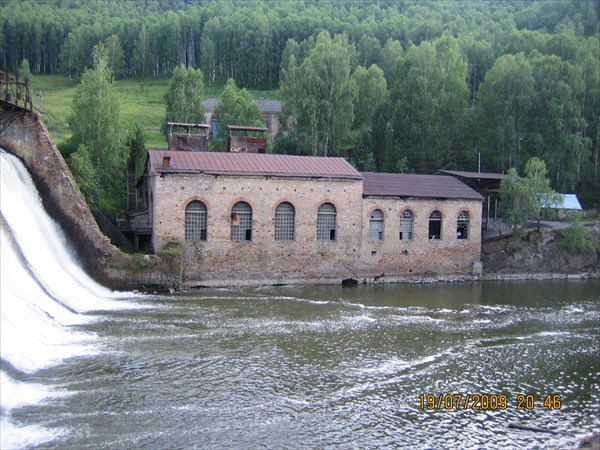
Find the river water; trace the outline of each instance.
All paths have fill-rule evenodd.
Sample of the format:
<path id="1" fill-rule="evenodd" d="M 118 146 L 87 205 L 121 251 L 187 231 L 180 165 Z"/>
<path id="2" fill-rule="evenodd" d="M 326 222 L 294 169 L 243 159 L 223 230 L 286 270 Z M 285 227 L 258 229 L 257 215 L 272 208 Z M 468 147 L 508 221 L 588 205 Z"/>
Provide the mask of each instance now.
<path id="1" fill-rule="evenodd" d="M 2 379 L 2 448 L 182 448 L 573 448 L 581 437 L 600 428 L 600 282 L 596 280 L 491 282 L 421 285 L 379 285 L 299 287 L 287 286 L 235 289 L 208 289 L 164 295 L 109 292 L 79 272 L 63 232 L 45 215 L 29 179 L 18 166 L 12 174 L 2 154 Z M 537 430 L 508 427 L 514 423 Z"/>

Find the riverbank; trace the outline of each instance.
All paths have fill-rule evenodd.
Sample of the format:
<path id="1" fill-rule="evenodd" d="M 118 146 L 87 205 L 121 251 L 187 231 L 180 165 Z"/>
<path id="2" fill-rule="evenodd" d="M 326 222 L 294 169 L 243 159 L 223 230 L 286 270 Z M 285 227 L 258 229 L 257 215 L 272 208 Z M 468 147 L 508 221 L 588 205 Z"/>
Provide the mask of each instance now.
<path id="1" fill-rule="evenodd" d="M 598 278 L 600 273 L 600 262 L 598 244 L 600 240 L 600 222 L 589 222 L 582 225 L 585 229 L 594 249 L 590 251 L 582 251 L 565 248 L 561 243 L 565 238 L 565 229 L 576 224 L 560 222 L 555 226 L 547 226 L 537 231 L 537 228 L 527 230 L 523 236 L 503 235 L 486 239 L 482 243 L 482 249 L 483 279 L 504 280 L 527 279 L 574 278 Z"/>

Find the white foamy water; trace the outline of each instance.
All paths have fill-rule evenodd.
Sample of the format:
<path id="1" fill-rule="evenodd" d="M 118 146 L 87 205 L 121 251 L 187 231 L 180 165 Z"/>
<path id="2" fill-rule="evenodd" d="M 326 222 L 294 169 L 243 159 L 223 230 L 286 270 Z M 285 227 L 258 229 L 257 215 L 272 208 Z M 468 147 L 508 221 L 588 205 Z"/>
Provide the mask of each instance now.
<path id="1" fill-rule="evenodd" d="M 68 245 L 63 231 L 58 224 L 47 215 L 29 173 L 17 158 L 2 150 L 1 160 L 0 195 L 1 219 L 0 235 L 1 272 L 0 295 L 1 302 L 0 351 L 3 365 L 8 364 L 21 373 L 33 373 L 72 357 L 98 353 L 94 335 L 73 328 L 92 321 L 96 318 L 86 313 L 133 306 L 117 299 L 131 294 L 114 293 L 98 284 L 83 271 Z M 57 393 L 42 385 L 22 382 L 13 379 L 4 366 L 0 374 L 2 419 L 1 424 L 1 448 L 12 448 L 38 444 L 49 440 L 59 432 L 31 426 L 24 427 L 11 422 L 11 410 L 56 397 Z"/>
<path id="2" fill-rule="evenodd" d="M 28 172 L 16 157 L 2 152 L 2 171 L 0 188 L 2 216 L 8 225 L 16 243 L 36 281 L 42 285 L 54 299 L 58 299 L 68 307 L 78 312 L 106 309 L 113 309 L 120 305 L 112 299 L 116 295 L 95 282 L 84 272 L 67 244 L 64 233 L 58 224 L 48 216 L 43 208 L 39 195 Z"/>

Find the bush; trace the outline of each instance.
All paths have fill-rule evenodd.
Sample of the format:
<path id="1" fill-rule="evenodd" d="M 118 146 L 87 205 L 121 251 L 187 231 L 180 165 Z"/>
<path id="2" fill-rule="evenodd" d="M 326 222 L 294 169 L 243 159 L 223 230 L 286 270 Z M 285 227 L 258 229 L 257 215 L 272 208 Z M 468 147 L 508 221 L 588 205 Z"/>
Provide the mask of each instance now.
<path id="1" fill-rule="evenodd" d="M 558 244 L 559 248 L 567 250 L 575 251 L 579 253 L 587 253 L 596 251 L 596 246 L 589 234 L 589 230 L 580 224 L 576 224 L 576 225 L 561 231 L 561 239 Z"/>

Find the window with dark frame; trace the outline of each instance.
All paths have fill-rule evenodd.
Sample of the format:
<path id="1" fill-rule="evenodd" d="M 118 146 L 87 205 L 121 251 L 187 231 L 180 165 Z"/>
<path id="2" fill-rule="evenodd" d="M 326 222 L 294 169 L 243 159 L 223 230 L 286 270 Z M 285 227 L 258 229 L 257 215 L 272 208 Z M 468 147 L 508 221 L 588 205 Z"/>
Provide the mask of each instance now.
<path id="1" fill-rule="evenodd" d="M 400 220 L 400 229 L 399 240 L 413 240 L 413 214 L 410 210 L 406 210 L 402 212 Z"/>
<path id="2" fill-rule="evenodd" d="M 335 206 L 330 203 L 325 203 L 319 207 L 317 218 L 317 240 L 333 241 L 336 240 L 336 217 L 337 215 Z"/>
<path id="3" fill-rule="evenodd" d="M 429 219 L 429 227 L 428 236 L 430 240 L 440 240 L 442 235 L 442 216 L 440 212 L 436 210 L 431 213 Z"/>
<path id="4" fill-rule="evenodd" d="M 252 208 L 247 202 L 238 202 L 233 206 L 231 214 L 231 241 L 252 241 Z"/>
<path id="5" fill-rule="evenodd" d="M 275 212 L 275 241 L 293 241 L 295 238 L 295 208 L 291 203 L 285 202 L 278 205 Z"/>
<path id="6" fill-rule="evenodd" d="M 192 201 L 186 206 L 185 213 L 185 241 L 207 241 L 207 209 L 205 204 L 200 201 Z"/>
<path id="7" fill-rule="evenodd" d="M 384 233 L 384 215 L 382 211 L 377 209 L 371 213 L 369 225 L 369 240 L 376 241 L 382 241 Z"/>
<path id="8" fill-rule="evenodd" d="M 468 239 L 469 217 L 468 211 L 460 211 L 457 221 L 457 239 L 464 240 Z"/>

